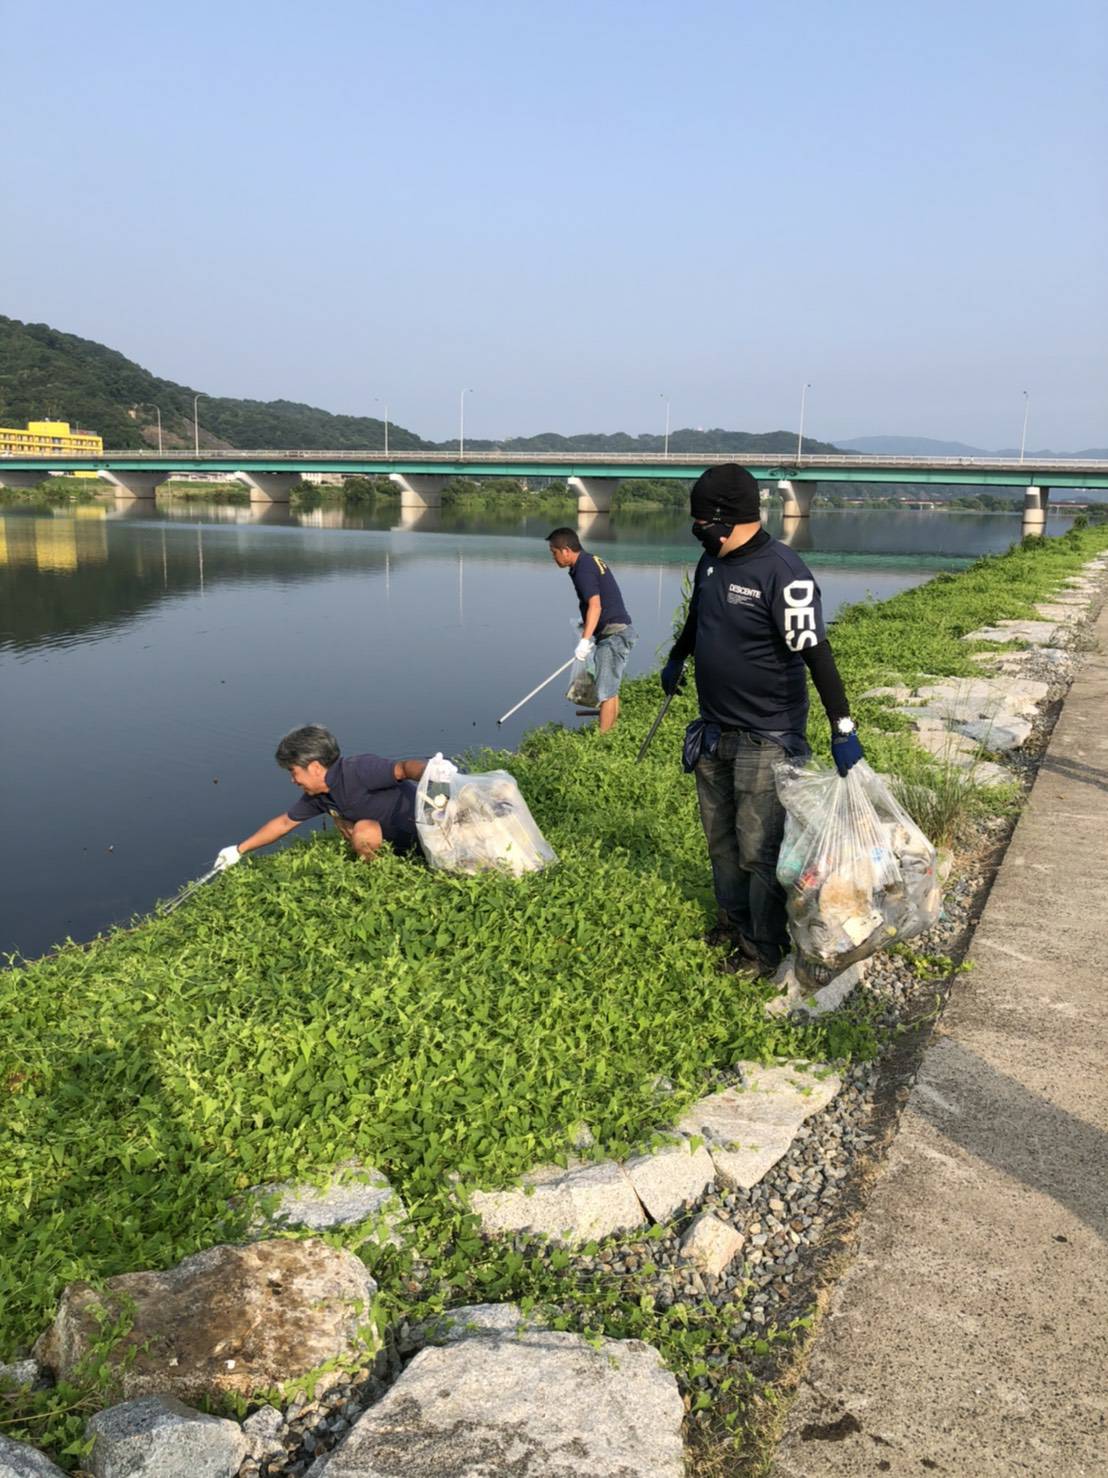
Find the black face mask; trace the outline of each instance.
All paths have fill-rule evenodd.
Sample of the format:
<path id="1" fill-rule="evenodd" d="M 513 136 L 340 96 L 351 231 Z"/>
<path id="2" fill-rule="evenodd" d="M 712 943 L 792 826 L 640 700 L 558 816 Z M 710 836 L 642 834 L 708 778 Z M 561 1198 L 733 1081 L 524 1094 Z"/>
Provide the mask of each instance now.
<path id="1" fill-rule="evenodd" d="M 710 555 L 718 556 L 723 544 L 733 531 L 734 526 L 718 521 L 693 524 L 692 533 Z"/>

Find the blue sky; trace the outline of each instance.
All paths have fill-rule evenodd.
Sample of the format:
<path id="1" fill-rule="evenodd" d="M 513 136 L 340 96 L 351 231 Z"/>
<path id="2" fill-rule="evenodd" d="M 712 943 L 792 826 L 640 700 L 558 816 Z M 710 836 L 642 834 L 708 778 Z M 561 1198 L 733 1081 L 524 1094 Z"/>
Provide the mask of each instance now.
<path id="1" fill-rule="evenodd" d="M 661 431 L 667 394 L 675 424 L 763 430 L 797 425 L 801 384 L 810 380 L 806 430 L 819 437 L 898 433 L 954 438 L 989 447 L 1018 443 L 1025 388 L 1032 397 L 1030 447 L 1108 445 L 1108 14 L 1100 0 L 796 4 L 567 0 L 555 5 L 485 3 L 192 3 L 185 7 L 59 1 L 44 25 L 8 27 L 3 110 L 8 186 L 0 203 L 0 311 L 105 341 L 158 373 L 212 393 L 303 400 L 337 411 L 381 413 L 434 438 L 456 434 L 459 388 L 468 386 L 467 432 L 475 436 L 601 430 Z"/>

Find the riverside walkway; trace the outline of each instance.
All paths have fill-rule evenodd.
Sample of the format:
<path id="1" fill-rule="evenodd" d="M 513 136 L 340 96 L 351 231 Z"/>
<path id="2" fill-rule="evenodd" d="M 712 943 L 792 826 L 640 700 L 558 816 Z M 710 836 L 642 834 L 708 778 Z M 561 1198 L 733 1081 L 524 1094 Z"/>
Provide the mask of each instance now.
<path id="1" fill-rule="evenodd" d="M 1027 804 L 1019 820 L 972 944 L 973 971 L 958 983 L 926 1053 L 883 1173 L 862 1216 L 853 1262 L 832 1294 L 777 1455 L 774 1478 L 883 1474 L 1032 1475 L 1071 1478 L 1108 1473 L 1108 988 L 1108 610 L 1106 606 L 1094 627 L 1098 649 L 1080 665 Z"/>

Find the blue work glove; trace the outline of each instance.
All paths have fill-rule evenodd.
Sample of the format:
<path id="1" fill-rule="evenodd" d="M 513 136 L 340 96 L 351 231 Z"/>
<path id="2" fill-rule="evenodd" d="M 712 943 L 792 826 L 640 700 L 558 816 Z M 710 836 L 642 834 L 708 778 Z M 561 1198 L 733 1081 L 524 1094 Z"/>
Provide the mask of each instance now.
<path id="1" fill-rule="evenodd" d="M 833 728 L 831 748 L 833 761 L 840 776 L 845 778 L 856 763 L 864 758 L 864 751 L 852 724 L 848 733 L 838 733 Z"/>
<path id="2" fill-rule="evenodd" d="M 669 696 L 681 691 L 684 686 L 683 668 L 685 659 L 671 655 L 661 671 L 660 680 L 664 693 Z"/>

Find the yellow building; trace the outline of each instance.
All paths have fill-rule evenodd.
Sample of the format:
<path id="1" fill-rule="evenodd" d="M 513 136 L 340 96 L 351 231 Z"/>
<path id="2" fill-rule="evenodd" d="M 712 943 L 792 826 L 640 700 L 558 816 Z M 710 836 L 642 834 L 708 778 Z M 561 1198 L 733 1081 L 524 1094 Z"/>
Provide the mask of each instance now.
<path id="1" fill-rule="evenodd" d="M 51 420 L 29 421 L 24 429 L 0 428 L 0 459 L 8 455 L 100 455 L 103 451 L 103 441 L 99 435 L 82 431 L 72 431 L 68 422 Z M 87 478 L 98 476 L 94 471 L 78 471 L 68 475 Z"/>
<path id="2" fill-rule="evenodd" d="M 103 451 L 103 441 L 99 435 L 83 431 L 72 431 L 68 422 L 51 420 L 29 421 L 24 429 L 0 428 L 0 455 L 21 455 L 38 456 L 54 454 L 67 455 L 100 455 Z"/>

